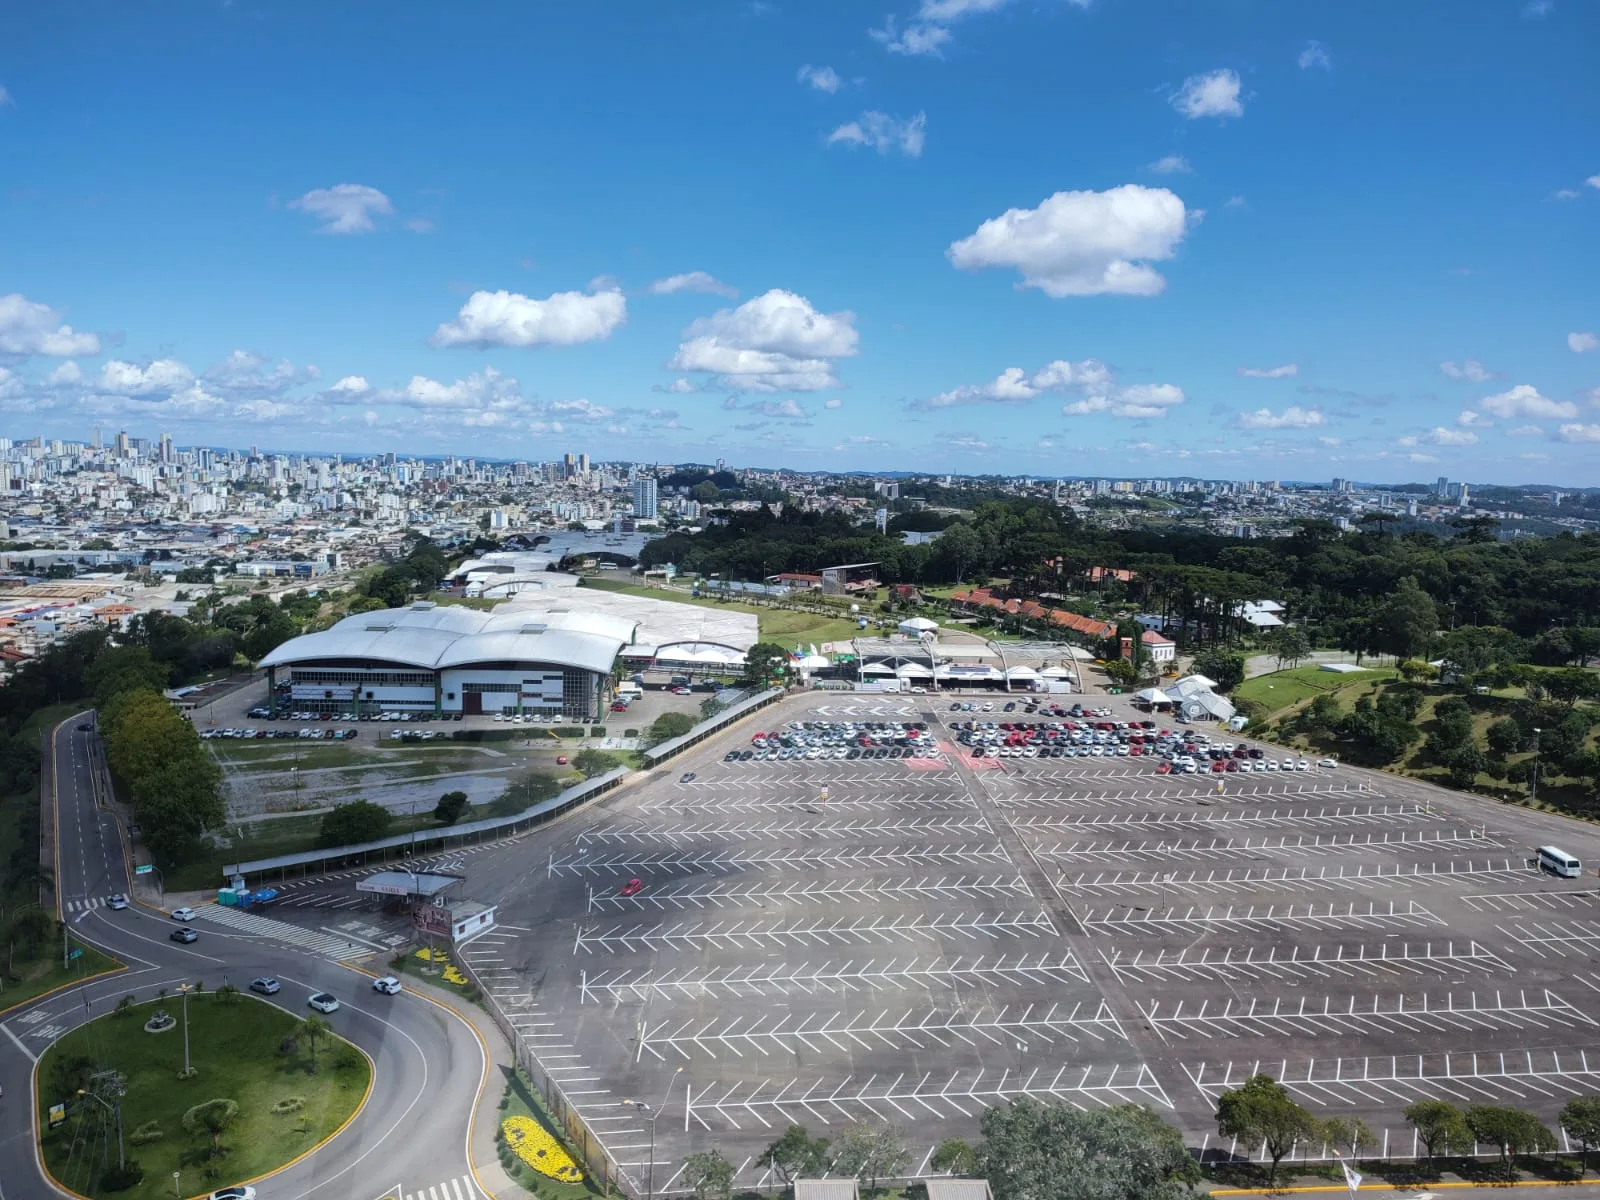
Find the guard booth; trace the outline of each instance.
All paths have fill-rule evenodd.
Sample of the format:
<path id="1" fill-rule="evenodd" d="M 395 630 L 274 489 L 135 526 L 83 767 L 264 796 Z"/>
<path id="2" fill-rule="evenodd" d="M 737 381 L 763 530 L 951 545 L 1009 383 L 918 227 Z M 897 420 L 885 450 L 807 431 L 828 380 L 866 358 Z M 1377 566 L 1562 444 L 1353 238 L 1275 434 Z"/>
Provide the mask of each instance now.
<path id="1" fill-rule="evenodd" d="M 444 907 L 448 904 L 451 890 L 464 882 L 466 876 L 435 872 L 416 872 L 396 870 L 379 872 L 356 883 L 356 891 L 382 903 L 385 912 L 413 911 L 421 906 Z"/>

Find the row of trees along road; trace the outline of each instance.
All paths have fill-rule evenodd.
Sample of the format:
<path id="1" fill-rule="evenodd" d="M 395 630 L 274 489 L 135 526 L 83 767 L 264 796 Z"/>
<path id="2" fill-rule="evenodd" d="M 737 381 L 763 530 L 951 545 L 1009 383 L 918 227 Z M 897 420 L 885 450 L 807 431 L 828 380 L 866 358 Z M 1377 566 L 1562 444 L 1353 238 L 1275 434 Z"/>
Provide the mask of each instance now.
<path id="1" fill-rule="evenodd" d="M 1200 1179 L 1200 1169 L 1177 1130 L 1147 1107 L 1129 1104 L 1086 1112 L 1064 1104 L 1022 1098 L 986 1109 L 980 1121 L 981 1140 L 974 1145 L 952 1137 L 939 1145 L 928 1160 L 930 1172 L 986 1179 L 995 1200 L 1183 1200 Z M 1240 1158 L 1267 1157 L 1269 1186 L 1275 1186 L 1280 1163 L 1299 1149 L 1320 1156 L 1330 1150 L 1354 1158 L 1381 1150 L 1381 1141 L 1359 1118 L 1317 1118 L 1271 1077 L 1260 1073 L 1219 1097 L 1216 1120 L 1222 1136 L 1235 1139 Z M 913 1158 L 905 1138 L 893 1126 L 861 1125 L 845 1129 L 836 1140 L 813 1136 L 805 1126 L 793 1123 L 762 1151 L 757 1160 L 780 1186 L 823 1176 L 860 1179 L 871 1196 L 884 1181 L 903 1177 Z M 1515 1178 L 1514 1156 L 1554 1150 L 1555 1135 L 1532 1114 L 1502 1106 L 1476 1105 L 1463 1111 L 1444 1101 L 1423 1100 L 1404 1109 L 1432 1165 L 1445 1156 L 1474 1156 L 1482 1145 L 1497 1148 L 1507 1178 Z M 701 1200 L 726 1200 L 732 1189 L 734 1166 L 714 1148 L 688 1155 L 677 1178 Z M 1585 1155 L 1600 1144 L 1600 1097 L 1571 1098 L 1560 1113 L 1560 1126 Z M 921 1190 L 905 1190 L 907 1200 Z"/>

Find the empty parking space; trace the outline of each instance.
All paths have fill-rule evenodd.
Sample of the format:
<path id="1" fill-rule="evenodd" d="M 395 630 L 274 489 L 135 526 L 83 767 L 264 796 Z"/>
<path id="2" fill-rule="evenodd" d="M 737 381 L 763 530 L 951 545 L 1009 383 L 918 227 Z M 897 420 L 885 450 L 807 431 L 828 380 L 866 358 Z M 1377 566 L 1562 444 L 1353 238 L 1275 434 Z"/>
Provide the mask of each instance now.
<path id="1" fill-rule="evenodd" d="M 1258 1068 L 1278 1074 L 1313 1107 L 1353 1112 L 1399 1137 L 1410 1098 L 1517 1097 L 1548 1115 L 1600 1065 L 1600 971 L 1600 930 L 1595 886 L 1537 871 L 1530 849 L 1550 839 L 1519 828 L 1517 810 L 1478 810 L 1435 788 L 1342 768 L 1158 773 L 1158 759 L 1119 752 L 1114 731 L 1094 757 L 1001 756 L 925 701 L 812 696 L 755 717 L 765 732 L 808 720 L 814 728 L 753 744 L 751 727 L 700 747 L 648 780 L 518 849 L 526 869 L 502 901 L 502 920 L 527 928 L 493 964 L 499 993 L 518 1000 L 531 1044 L 549 1048 L 558 1078 L 627 1173 L 638 1127 L 615 1108 L 625 1099 L 670 1095 L 656 1146 L 659 1163 L 711 1144 L 746 1166 L 740 1185 L 761 1182 L 752 1157 L 790 1121 L 824 1132 L 867 1119 L 904 1128 L 919 1159 L 945 1136 L 972 1137 L 983 1106 L 1024 1094 L 1088 1107 L 1132 1101 L 1156 1105 L 1201 1142 L 1218 1094 Z M 1597 840 L 1586 832 L 1566 848 L 1593 859 Z"/>

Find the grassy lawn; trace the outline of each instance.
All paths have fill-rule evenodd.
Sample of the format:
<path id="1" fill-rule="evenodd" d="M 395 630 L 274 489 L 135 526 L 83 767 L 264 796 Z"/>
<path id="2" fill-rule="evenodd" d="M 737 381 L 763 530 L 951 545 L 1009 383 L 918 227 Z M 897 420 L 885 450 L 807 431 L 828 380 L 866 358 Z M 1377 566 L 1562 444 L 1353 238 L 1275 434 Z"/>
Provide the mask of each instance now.
<path id="1" fill-rule="evenodd" d="M 122 967 L 121 962 L 73 939 L 70 947 L 79 953 L 63 968 L 59 939 L 52 939 L 51 946 L 33 959 L 12 959 L 9 973 L 0 964 L 0 1014 L 56 989 Z"/>
<path id="2" fill-rule="evenodd" d="M 114 1069 L 125 1079 L 122 1106 L 127 1156 L 143 1166 L 144 1182 L 116 1195 L 133 1200 L 156 1200 L 173 1194 L 173 1171 L 180 1171 L 184 1197 L 270 1172 L 313 1147 L 347 1120 L 361 1103 L 371 1079 L 370 1063 L 359 1051 L 331 1035 L 318 1038 L 314 1066 L 300 1018 L 246 994 L 230 1004 L 207 992 L 189 1000 L 189 1035 L 195 1078 L 179 1080 L 183 1059 L 183 1032 L 145 1033 L 142 1026 L 159 1006 L 181 1019 L 181 1002 L 175 997 L 133 1006 L 128 1014 L 105 1016 L 71 1032 L 49 1049 L 39 1064 L 41 1127 L 47 1125 L 49 1104 L 70 1100 L 68 1122 L 43 1136 L 45 1163 L 58 1182 L 95 1199 L 112 1194 L 99 1189 L 102 1161 L 116 1165 L 115 1133 L 102 1140 L 108 1115 L 94 1100 L 73 1096 L 89 1072 Z M 186 1133 L 181 1121 L 188 1108 L 215 1099 L 234 1100 L 238 1116 L 220 1136 L 220 1155 L 212 1157 L 209 1137 Z M 287 1054 L 282 1047 L 289 1037 L 297 1040 Z"/>
<path id="3" fill-rule="evenodd" d="M 545 1109 L 543 1101 L 523 1074 L 501 1067 L 505 1088 L 499 1107 L 502 1130 L 507 1119 L 524 1118 L 533 1120 L 567 1149 L 569 1157 L 582 1168 L 584 1163 L 579 1155 L 573 1154 L 556 1121 Z M 597 1180 L 587 1177 L 580 1183 L 561 1182 L 536 1173 L 521 1162 L 505 1143 L 503 1136 L 496 1136 L 502 1163 L 515 1180 L 532 1192 L 536 1186 L 537 1195 L 555 1200 L 571 1200 L 604 1194 Z M 657 1163 L 657 1183 L 662 1184 L 675 1167 Z"/>
<path id="4" fill-rule="evenodd" d="M 1398 672 L 1391 668 L 1379 668 L 1348 673 L 1323 671 L 1316 667 L 1301 667 L 1259 676 L 1244 682 L 1232 693 L 1235 697 L 1260 702 L 1274 718 L 1280 711 L 1310 700 L 1320 694 L 1348 693 L 1350 688 L 1358 688 L 1395 678 Z M 1354 696 L 1340 695 L 1341 702 L 1348 708 Z"/>

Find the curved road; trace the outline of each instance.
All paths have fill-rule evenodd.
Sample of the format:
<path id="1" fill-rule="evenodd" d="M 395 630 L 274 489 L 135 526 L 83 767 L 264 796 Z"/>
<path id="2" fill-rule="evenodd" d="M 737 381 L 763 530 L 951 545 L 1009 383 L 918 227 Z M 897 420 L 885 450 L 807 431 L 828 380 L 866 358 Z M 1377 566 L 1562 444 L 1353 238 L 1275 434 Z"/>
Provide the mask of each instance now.
<path id="1" fill-rule="evenodd" d="M 125 994 L 143 997 L 199 979 L 212 986 L 226 979 L 241 987 L 256 975 L 276 975 L 283 988 L 272 1001 L 296 1015 L 306 1015 L 305 998 L 319 990 L 338 996 L 342 1007 L 328 1018 L 335 1031 L 368 1052 L 375 1064 L 373 1087 L 363 1110 L 334 1141 L 257 1185 L 263 1200 L 494 1200 L 473 1173 L 468 1146 L 472 1116 L 488 1077 L 488 1053 L 474 1028 L 447 1009 L 409 991 L 391 997 L 374 992 L 363 972 L 278 941 L 228 932 L 198 921 L 199 940 L 187 946 L 169 940 L 173 923 L 167 913 L 140 905 L 119 912 L 92 904 L 115 892 L 133 893 L 124 838 L 117 819 L 96 805 L 93 714 L 83 714 L 59 725 L 52 734 L 57 820 L 57 897 L 74 936 L 127 962 L 128 970 L 36 1000 L 0 1015 L 0 1200 L 67 1195 L 51 1182 L 37 1161 L 32 1078 L 36 1059 L 53 1040 L 90 1018 L 104 1015 Z M 182 1181 L 185 1196 L 202 1191 L 197 1175 Z"/>

